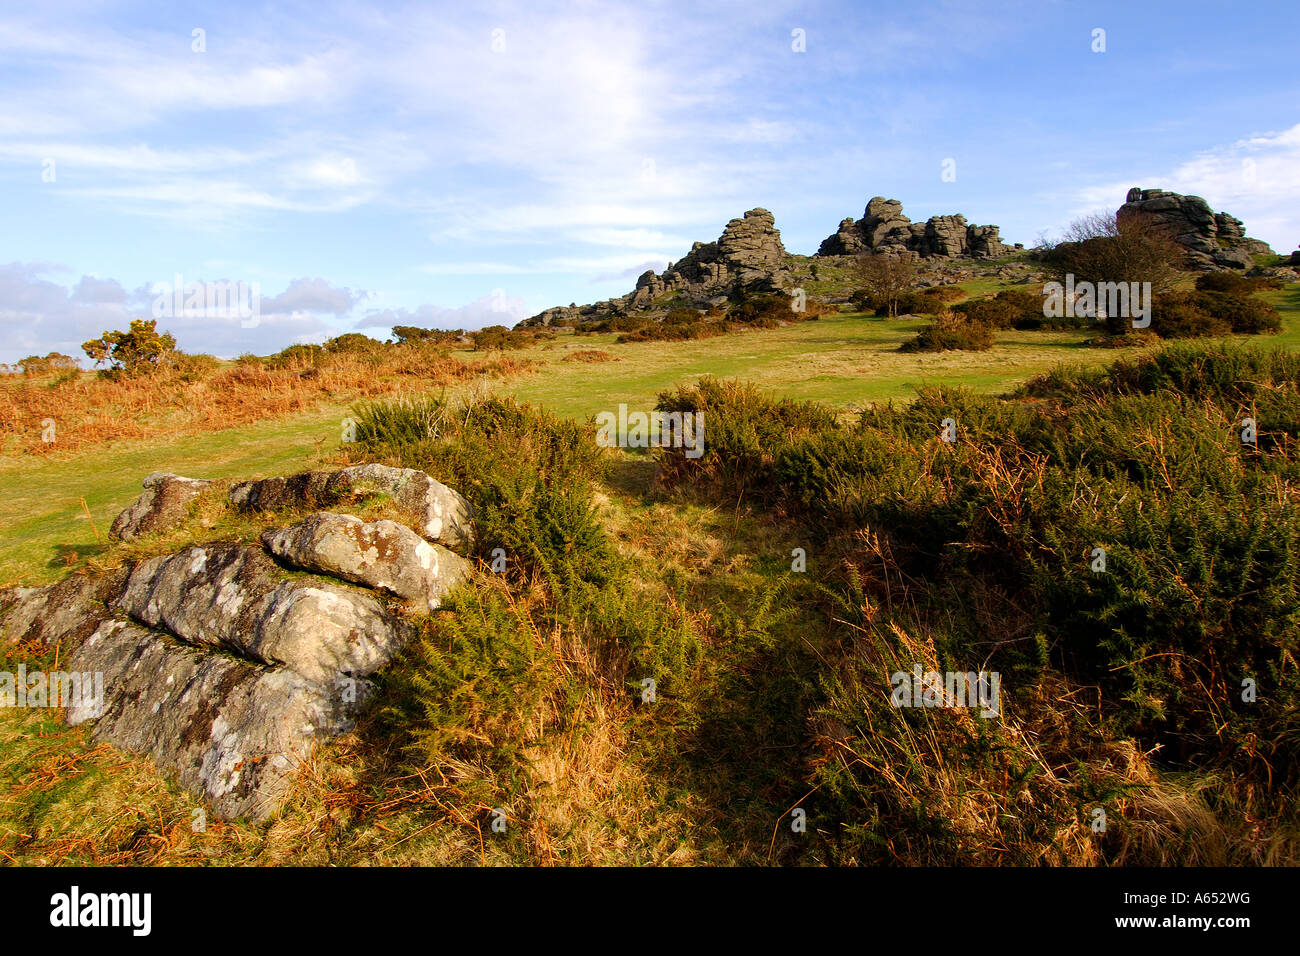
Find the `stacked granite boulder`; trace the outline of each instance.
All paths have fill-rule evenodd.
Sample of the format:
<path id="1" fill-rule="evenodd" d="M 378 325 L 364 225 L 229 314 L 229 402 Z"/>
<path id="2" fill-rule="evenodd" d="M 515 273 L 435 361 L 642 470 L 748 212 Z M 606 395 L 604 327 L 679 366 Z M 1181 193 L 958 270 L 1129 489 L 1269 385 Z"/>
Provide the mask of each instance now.
<path id="1" fill-rule="evenodd" d="M 309 511 L 306 517 L 262 533 L 260 546 L 226 542 L 190 546 L 99 575 L 75 574 L 52 586 L 0 591 L 0 646 L 22 642 L 35 650 L 59 648 L 63 669 L 102 676 L 103 695 L 92 707 L 77 701 L 64 714 L 71 725 L 93 719 L 93 739 L 149 756 L 187 788 L 205 797 L 219 817 L 265 819 L 278 809 L 291 777 L 318 742 L 347 730 L 373 686 L 369 678 L 398 654 L 413 632 L 409 617 L 435 610 L 449 591 L 472 574 L 473 512 L 467 500 L 421 471 L 369 465 L 236 484 L 227 492 L 229 505 L 252 512 Z M 113 522 L 113 536 L 129 541 L 175 528 L 186 519 L 189 503 L 212 483 L 157 473 L 145 479 L 145 492 Z M 378 494 L 388 498 L 404 520 L 368 521 L 335 510 Z"/>
<path id="2" fill-rule="evenodd" d="M 869 200 L 861 220 L 843 219 L 836 233 L 821 242 L 817 257 L 855 255 L 866 252 L 926 259 L 950 259 L 962 257 L 995 258 L 1014 251 L 1000 241 L 998 225 L 969 225 L 963 215 L 935 216 L 922 223 L 914 223 L 902 213 L 902 202 L 877 196 Z"/>
<path id="3" fill-rule="evenodd" d="M 793 284 L 786 266 L 787 254 L 771 212 L 760 207 L 730 221 L 716 242 L 695 242 L 687 254 L 660 273 L 649 269 L 638 277 L 635 289 L 627 295 L 581 307 L 572 306 L 548 309 L 520 323 L 524 326 L 589 322 L 634 311 L 652 310 L 657 300 L 674 292 L 676 303 L 703 308 L 720 303 L 736 295 L 777 292 Z"/>

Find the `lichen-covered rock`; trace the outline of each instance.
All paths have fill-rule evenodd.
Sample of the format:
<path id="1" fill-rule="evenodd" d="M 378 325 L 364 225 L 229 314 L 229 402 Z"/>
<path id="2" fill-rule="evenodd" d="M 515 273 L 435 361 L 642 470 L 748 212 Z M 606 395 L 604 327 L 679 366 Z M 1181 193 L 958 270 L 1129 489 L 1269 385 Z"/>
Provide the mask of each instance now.
<path id="1" fill-rule="evenodd" d="M 416 519 L 415 529 L 429 540 L 461 553 L 469 552 L 474 546 L 473 508 L 463 496 L 422 471 L 405 468 L 395 468 L 378 464 L 368 464 L 342 469 L 335 480 L 345 483 L 351 495 L 378 493 L 390 495 L 398 506 Z"/>
<path id="2" fill-rule="evenodd" d="M 289 669 L 261 667 L 230 657 L 185 646 L 159 633 L 128 622 L 106 618 L 70 658 L 67 665 L 72 671 L 103 674 L 104 696 L 100 713 L 74 707 L 66 715 L 71 725 L 95 718 L 93 739 L 150 756 L 158 766 L 175 774 L 180 784 L 207 797 L 219 817 L 264 819 L 277 809 L 290 776 L 310 754 L 313 742 L 346 730 L 349 695 L 344 688 L 316 685 Z"/>
<path id="3" fill-rule="evenodd" d="M 465 498 L 422 471 L 374 464 L 367 464 L 334 471 L 317 471 L 239 483 L 230 488 L 229 499 L 235 506 L 255 511 L 328 508 L 348 500 L 356 500 L 374 494 L 388 495 L 401 510 L 412 518 L 412 527 L 429 540 L 461 553 L 471 550 L 474 542 L 473 508 Z"/>
<path id="4" fill-rule="evenodd" d="M 297 567 L 330 575 L 383 591 L 415 604 L 422 611 L 436 609 L 445 595 L 472 571 L 470 562 L 439 545 L 428 542 L 401 524 L 387 520 L 368 523 L 349 515 L 318 513 L 292 527 L 264 532 L 261 539 L 265 547 L 277 557 Z"/>
<path id="5" fill-rule="evenodd" d="M 110 536 L 128 541 L 140 535 L 169 530 L 181 523 L 185 516 L 189 503 L 212 483 L 206 480 L 189 478 L 167 473 L 152 473 L 143 480 L 144 492 L 114 520 L 109 532 Z"/>
<path id="6" fill-rule="evenodd" d="M 408 638 L 408 627 L 391 615 L 374 595 L 316 578 L 286 577 L 263 551 L 234 543 L 192 547 L 173 555 L 147 559 L 133 569 L 122 593 L 112 607 L 139 622 L 166 631 L 190 643 L 225 649 L 256 662 L 285 665 L 313 682 L 328 684 L 340 675 L 363 678 L 390 661 Z"/>
<path id="7" fill-rule="evenodd" d="M 53 649 L 57 643 L 64 654 L 72 652 L 96 628 L 107 613 L 106 602 L 114 600 L 121 591 L 129 572 L 125 568 L 110 571 L 100 576 L 72 574 L 56 584 L 39 588 L 16 588 L 0 593 L 0 646 L 10 646 L 21 641 L 30 643 L 39 652 Z"/>
<path id="8" fill-rule="evenodd" d="M 318 741 L 341 732 L 373 688 L 366 678 L 393 659 L 412 632 L 378 594 L 333 580 L 337 577 L 396 595 L 427 612 L 472 569 L 469 562 L 435 542 L 442 540 L 467 548 L 474 538 L 468 502 L 421 471 L 365 465 L 237 485 L 230 497 L 236 505 L 265 511 L 385 493 L 413 517 L 422 535 L 395 521 L 364 522 L 347 514 L 317 514 L 288 529 L 266 533 L 265 545 L 291 565 L 332 577 L 287 572 L 263 549 L 236 543 L 203 544 L 94 576 L 75 574 L 50 587 L 0 590 L 0 645 L 38 654 L 58 646 L 60 667 L 69 687 L 86 687 L 85 674 L 103 695 L 60 701 L 70 724 L 93 721 L 93 738 L 149 756 L 184 786 L 206 797 L 220 816 L 265 819 L 280 805 L 289 778 Z M 146 481 L 146 493 L 119 521 L 123 538 L 173 525 L 206 483 L 156 474 Z"/>

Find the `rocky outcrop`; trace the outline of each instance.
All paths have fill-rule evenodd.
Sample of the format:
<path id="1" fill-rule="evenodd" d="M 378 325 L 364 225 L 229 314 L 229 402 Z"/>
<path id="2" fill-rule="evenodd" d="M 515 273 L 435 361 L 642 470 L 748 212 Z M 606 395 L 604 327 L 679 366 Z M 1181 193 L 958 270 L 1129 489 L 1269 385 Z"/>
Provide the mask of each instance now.
<path id="1" fill-rule="evenodd" d="M 449 591 L 468 576 L 472 568 L 470 562 L 440 545 L 428 543 L 403 525 L 388 520 L 366 523 L 350 515 L 319 513 L 290 528 L 264 532 L 261 541 L 273 555 L 298 567 L 364 585 L 413 603 L 422 611 L 435 610 Z"/>
<path id="2" fill-rule="evenodd" d="M 176 526 L 184 519 L 189 505 L 212 482 L 165 473 L 153 473 L 143 480 L 144 493 L 115 519 L 109 531 L 110 536 L 127 542 L 143 534 L 152 533 Z"/>
<path id="3" fill-rule="evenodd" d="M 252 511 L 331 507 L 347 501 L 357 501 L 372 495 L 387 496 L 412 519 L 415 528 L 427 539 L 454 550 L 470 550 L 474 544 L 473 509 L 463 496 L 420 471 L 374 464 L 368 464 L 335 471 L 316 471 L 235 484 L 229 492 L 229 500 L 237 506 Z"/>
<path id="4" fill-rule="evenodd" d="M 340 676 L 365 677 L 387 663 L 405 641 L 404 627 L 373 594 L 320 579 L 286 576 L 262 550 L 233 543 L 188 548 L 176 554 L 148 559 L 134 567 L 122 595 L 111 605 L 139 623 L 162 629 L 189 643 L 227 651 L 261 664 L 287 666 L 311 680 L 326 684 Z"/>
<path id="5" fill-rule="evenodd" d="M 834 256 L 855 255 L 866 252 L 908 256 L 926 259 L 936 258 L 947 259 L 962 257 L 993 258 L 1008 254 L 1013 250 L 1000 241 L 998 226 L 969 225 L 962 215 L 935 216 L 922 223 L 914 223 L 903 213 L 900 201 L 877 196 L 869 201 L 860 220 L 846 219 L 841 222 L 837 232 L 823 241 L 816 256 Z"/>
<path id="6" fill-rule="evenodd" d="M 786 266 L 786 252 L 771 211 L 756 207 L 728 223 L 720 237 L 714 242 L 696 242 L 685 256 L 659 274 L 649 269 L 638 278 L 635 289 L 627 295 L 582 307 L 573 306 L 548 309 L 520 323 L 524 326 L 582 323 L 629 312 L 651 310 L 662 297 L 673 294 L 677 305 L 705 308 L 740 294 L 776 292 L 792 284 Z"/>
<path id="7" fill-rule="evenodd" d="M 310 752 L 311 744 L 348 729 L 352 707 L 342 690 L 317 684 L 288 668 L 263 668 L 232 657 L 202 651 L 130 622 L 107 619 L 71 656 L 68 667 L 77 672 L 101 674 L 106 692 L 101 708 L 69 707 L 68 724 L 95 720 L 93 739 L 148 756 L 159 766 L 173 771 L 179 784 L 206 797 L 219 817 L 265 819 L 276 810 L 291 776 Z"/>
<path id="8" fill-rule="evenodd" d="M 370 465 L 234 485 L 229 500 L 239 507 L 267 510 L 309 507 L 317 500 L 362 499 L 381 492 L 414 518 L 420 533 L 389 519 L 367 523 L 347 514 L 313 513 L 290 527 L 264 532 L 260 547 L 228 542 L 193 546 L 98 575 L 74 575 L 46 588 L 16 588 L 0 592 L 0 647 L 18 644 L 37 654 L 58 648 L 62 668 L 96 677 L 103 696 L 60 702 L 69 723 L 93 722 L 92 739 L 149 756 L 181 784 L 205 797 L 219 816 L 265 819 L 278 809 L 292 776 L 320 742 L 349 728 L 371 691 L 370 677 L 398 653 L 413 633 L 404 613 L 427 613 L 472 572 L 470 562 L 432 539 L 454 541 L 464 548 L 472 538 L 469 507 L 461 496 L 422 472 Z M 184 508 L 156 506 L 161 497 L 176 501 L 189 490 L 185 479 L 163 475 L 169 481 L 153 481 L 121 527 L 139 527 L 147 514 L 149 531 L 169 531 L 184 515 Z M 155 494 L 170 485 L 181 492 L 175 496 Z M 389 607 L 389 595 L 406 603 Z"/>
<path id="9" fill-rule="evenodd" d="M 1178 243 L 1186 252 L 1186 267 L 1201 271 L 1228 268 L 1251 269 L 1254 265 L 1253 254 L 1272 254 L 1272 250 L 1265 242 L 1245 236 L 1242 221 L 1224 212 L 1214 213 L 1204 198 L 1156 189 L 1134 187 L 1127 193 L 1126 202 L 1117 210 L 1117 220 L 1122 225 L 1125 221 L 1140 220 L 1154 226 Z"/>

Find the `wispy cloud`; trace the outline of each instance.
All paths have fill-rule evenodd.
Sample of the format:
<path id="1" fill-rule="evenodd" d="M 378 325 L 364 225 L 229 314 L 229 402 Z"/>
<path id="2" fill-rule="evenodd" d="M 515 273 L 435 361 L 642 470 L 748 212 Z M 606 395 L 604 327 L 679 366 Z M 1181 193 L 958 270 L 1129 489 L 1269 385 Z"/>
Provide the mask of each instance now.
<path id="1" fill-rule="evenodd" d="M 1079 191 L 1075 213 L 1119 206 L 1131 185 L 1154 186 L 1181 193 L 1201 196 L 1217 211 L 1227 211 L 1244 221 L 1249 235 L 1267 241 L 1279 252 L 1290 251 L 1300 239 L 1300 123 L 1285 130 L 1255 135 L 1206 150 L 1167 170 L 1153 170 L 1141 178 L 1093 185 Z"/>

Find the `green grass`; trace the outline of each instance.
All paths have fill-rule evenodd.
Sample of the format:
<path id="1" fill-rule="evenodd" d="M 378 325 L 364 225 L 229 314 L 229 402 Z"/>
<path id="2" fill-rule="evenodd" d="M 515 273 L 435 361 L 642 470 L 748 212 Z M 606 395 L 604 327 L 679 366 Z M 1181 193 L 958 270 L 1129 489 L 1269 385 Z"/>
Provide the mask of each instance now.
<path id="1" fill-rule="evenodd" d="M 952 353 L 917 356 L 897 352 L 898 346 L 929 322 L 920 318 L 885 320 L 857 313 L 844 313 L 786 327 L 683 342 L 615 344 L 616 335 L 560 336 L 555 342 L 526 354 L 544 366 L 532 375 L 503 386 L 501 391 L 579 419 L 626 403 L 633 408 L 650 408 L 658 392 L 675 383 L 708 374 L 726 378 L 743 378 L 783 396 L 818 400 L 848 410 L 876 402 L 912 398 L 920 387 L 937 384 L 964 384 L 982 392 L 999 392 L 1064 360 L 1100 366 L 1114 354 L 1080 347 L 1091 332 L 1000 332 L 996 346 L 985 354 Z M 561 361 L 568 351 L 589 348 L 605 349 L 623 361 L 587 365 Z"/>
<path id="2" fill-rule="evenodd" d="M 180 442 L 170 437 L 148 442 L 125 443 L 72 455 L 0 460 L 0 524 L 5 530 L 0 552 L 0 583 L 44 584 L 60 578 L 69 566 L 63 557 L 71 553 L 83 558 L 101 552 L 79 502 L 83 496 L 100 536 L 105 538 L 114 517 L 140 493 L 142 479 L 154 470 L 204 478 L 285 474 L 308 467 L 319 453 L 332 451 L 337 445 L 344 408 L 337 408 L 188 438 Z"/>
<path id="3" fill-rule="evenodd" d="M 1063 362 L 1096 367 L 1118 358 L 1117 351 L 1082 347 L 1092 330 L 1049 332 L 999 331 L 994 348 L 982 353 L 905 354 L 896 349 L 927 323 L 925 319 L 884 320 L 857 313 L 844 313 L 786 327 L 684 342 L 615 344 L 615 333 L 577 337 L 565 330 L 554 340 L 517 353 L 539 364 L 534 373 L 497 386 L 497 390 L 579 420 L 625 403 L 632 409 L 651 409 L 659 391 L 706 374 L 750 381 L 780 396 L 816 400 L 850 412 L 881 401 L 910 399 L 926 385 L 963 385 L 985 394 L 1005 393 L 1032 376 Z M 337 448 L 340 422 L 350 410 L 342 403 L 305 414 L 176 440 L 173 436 L 106 446 L 77 454 L 0 459 L 0 584 L 40 584 L 59 579 L 70 565 L 64 556 L 89 557 L 100 551 L 80 507 L 83 495 L 101 536 L 113 519 L 140 491 L 140 481 L 152 471 L 170 471 L 196 477 L 239 477 L 290 473 L 308 467 Z M 1283 314 L 1283 333 L 1260 339 L 1300 350 L 1300 284 L 1264 294 Z M 570 351 L 594 348 L 606 350 L 621 361 L 592 364 L 562 361 Z"/>

